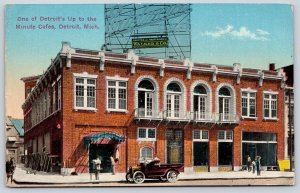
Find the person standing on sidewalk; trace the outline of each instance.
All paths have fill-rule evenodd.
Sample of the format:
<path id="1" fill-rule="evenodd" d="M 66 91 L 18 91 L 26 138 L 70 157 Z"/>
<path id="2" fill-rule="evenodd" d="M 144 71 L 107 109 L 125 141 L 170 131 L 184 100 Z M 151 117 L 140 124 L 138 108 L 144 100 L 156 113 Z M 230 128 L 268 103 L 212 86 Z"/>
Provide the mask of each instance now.
<path id="1" fill-rule="evenodd" d="M 8 183 L 10 179 L 11 184 L 13 181 L 13 176 L 15 168 L 14 161 L 13 163 L 13 158 L 10 158 L 10 160 L 6 162 L 6 167 L 7 183 Z"/>
<path id="2" fill-rule="evenodd" d="M 95 179 L 98 180 L 99 180 L 99 175 L 101 168 L 101 161 L 98 156 L 97 158 L 93 160 L 95 168 Z"/>
<path id="3" fill-rule="evenodd" d="M 252 170 L 253 174 L 255 174 L 256 166 L 256 162 L 255 164 L 256 160 L 253 160 L 252 163 Z"/>
<path id="4" fill-rule="evenodd" d="M 112 152 L 110 157 L 111 163 L 112 176 L 113 175 L 115 175 L 115 160 L 113 156 L 113 154 Z"/>
<path id="5" fill-rule="evenodd" d="M 251 158 L 248 154 L 247 156 L 247 168 L 248 172 L 251 172 Z"/>
<path id="6" fill-rule="evenodd" d="M 261 165 L 260 161 L 261 157 L 259 156 L 258 155 L 256 161 L 256 165 L 257 175 L 260 176 L 261 174 Z"/>

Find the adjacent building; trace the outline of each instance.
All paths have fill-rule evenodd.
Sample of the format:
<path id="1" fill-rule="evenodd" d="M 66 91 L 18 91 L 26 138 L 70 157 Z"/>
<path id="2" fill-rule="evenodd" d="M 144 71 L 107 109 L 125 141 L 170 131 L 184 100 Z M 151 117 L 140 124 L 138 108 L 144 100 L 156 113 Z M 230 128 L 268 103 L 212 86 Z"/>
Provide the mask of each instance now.
<path id="1" fill-rule="evenodd" d="M 287 160 L 291 158 L 292 160 L 292 165 L 294 162 L 294 65 L 290 65 L 282 68 L 286 75 L 287 81 L 286 79 L 285 94 L 285 154 L 284 156 Z M 294 168 L 294 165 L 291 166 Z"/>
<path id="2" fill-rule="evenodd" d="M 130 51 L 125 54 L 116 54 L 108 52 L 72 48 L 68 42 L 63 42 L 61 50 L 43 75 L 41 75 L 22 106 L 24 112 L 25 132 L 25 148 L 29 154 L 41 153 L 45 147 L 50 156 L 59 157 L 60 165 L 64 172 L 92 172 L 93 165 L 92 160 L 99 156 L 102 161 L 102 172 L 111 172 L 109 155 L 113 154 L 116 159 L 116 172 L 125 172 L 129 166 L 157 157 L 164 163 L 183 163 L 185 167 L 185 172 L 200 172 L 240 170 L 246 163 L 247 154 L 253 159 L 258 155 L 262 157 L 261 163 L 263 167 L 271 168 L 277 166 L 277 160 L 284 159 L 284 113 L 285 109 L 284 90 L 285 75 L 282 70 L 263 70 L 243 68 L 237 63 L 232 66 L 215 65 L 192 62 L 188 59 L 181 61 L 141 57 Z"/>
<path id="3" fill-rule="evenodd" d="M 24 134 L 23 123 L 23 119 L 19 119 L 13 118 L 11 116 L 7 116 L 9 117 L 6 117 L 6 159 L 9 160 L 10 158 L 14 158 L 15 162 L 19 163 L 23 163 L 24 161 Z"/>

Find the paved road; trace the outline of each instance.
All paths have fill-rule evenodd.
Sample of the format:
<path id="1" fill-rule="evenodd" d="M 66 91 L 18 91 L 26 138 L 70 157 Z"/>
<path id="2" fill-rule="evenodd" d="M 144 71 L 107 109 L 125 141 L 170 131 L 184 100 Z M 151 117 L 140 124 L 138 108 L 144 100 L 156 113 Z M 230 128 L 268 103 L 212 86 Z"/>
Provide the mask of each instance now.
<path id="1" fill-rule="evenodd" d="M 143 184 L 133 184 L 124 182 L 102 183 L 96 183 L 74 184 L 19 184 L 13 183 L 8 186 L 15 187 L 60 187 L 64 186 L 69 187 L 104 187 L 109 187 L 113 186 L 118 187 L 118 186 L 127 187 L 135 187 L 140 186 L 138 187 L 149 186 L 157 186 L 162 187 L 162 186 L 166 187 L 171 186 L 255 186 L 278 185 L 293 185 L 294 183 L 294 178 L 273 178 L 271 179 L 238 179 L 230 180 L 232 179 L 220 180 L 214 180 L 216 179 L 208 180 L 181 180 L 174 183 L 170 183 L 162 182 L 154 180 L 145 181 Z"/>

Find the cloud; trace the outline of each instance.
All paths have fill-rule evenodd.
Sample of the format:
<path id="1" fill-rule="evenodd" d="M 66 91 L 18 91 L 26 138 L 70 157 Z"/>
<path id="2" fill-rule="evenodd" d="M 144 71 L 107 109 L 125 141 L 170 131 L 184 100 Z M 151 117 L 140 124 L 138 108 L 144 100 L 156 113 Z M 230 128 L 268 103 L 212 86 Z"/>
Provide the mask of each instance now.
<path id="1" fill-rule="evenodd" d="M 247 40 L 268 41 L 269 40 L 268 37 L 270 34 L 270 33 L 261 29 L 257 29 L 256 32 L 253 32 L 248 29 L 244 26 L 240 27 L 240 29 L 239 30 L 233 29 L 235 28 L 231 25 L 228 25 L 223 28 L 219 27 L 216 27 L 217 30 L 212 32 L 207 31 L 201 34 L 204 36 L 210 36 L 214 38 L 226 37 L 231 37 L 232 39 Z"/>

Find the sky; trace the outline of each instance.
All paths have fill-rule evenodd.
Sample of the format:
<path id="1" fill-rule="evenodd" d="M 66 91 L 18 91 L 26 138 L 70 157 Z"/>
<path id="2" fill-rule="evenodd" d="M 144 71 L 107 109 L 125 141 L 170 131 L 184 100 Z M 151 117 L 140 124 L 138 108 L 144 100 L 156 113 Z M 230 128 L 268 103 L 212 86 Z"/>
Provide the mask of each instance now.
<path id="1" fill-rule="evenodd" d="M 268 4 L 192 4 L 191 23 L 192 60 L 195 62 L 200 62 L 225 65 L 231 65 L 234 63 L 240 63 L 243 68 L 250 68 L 267 69 L 269 63 L 276 63 L 276 68 L 293 64 L 293 13 L 290 5 Z M 10 5 L 6 7 L 5 30 L 5 80 L 6 114 L 18 118 L 23 118 L 21 106 L 24 101 L 24 86 L 20 78 L 29 76 L 42 74 L 50 64 L 51 58 L 55 58 L 61 47 L 61 41 L 69 41 L 72 47 L 99 50 L 104 41 L 104 6 L 99 4 L 95 5 Z M 96 24 L 99 28 L 97 29 L 60 29 L 59 24 L 80 25 L 85 23 Z M 42 18 L 52 17 L 53 18 L 66 18 L 66 21 L 38 21 Z M 16 25 L 32 25 L 36 25 L 36 29 L 16 29 Z M 37 29 L 39 25 L 44 26 L 47 25 L 54 25 L 57 29 Z M 87 17 L 93 17 L 97 21 L 87 21 Z M 74 19 L 77 21 L 67 21 L 67 18 Z M 79 17 L 84 19 L 84 21 L 79 21 Z M 36 16 L 38 20 L 32 21 Z"/>

